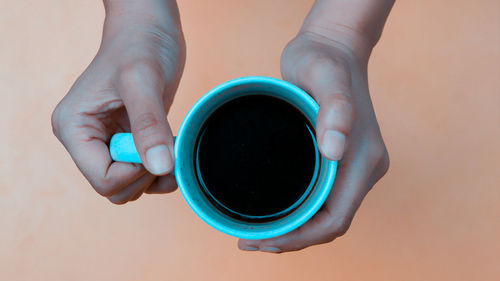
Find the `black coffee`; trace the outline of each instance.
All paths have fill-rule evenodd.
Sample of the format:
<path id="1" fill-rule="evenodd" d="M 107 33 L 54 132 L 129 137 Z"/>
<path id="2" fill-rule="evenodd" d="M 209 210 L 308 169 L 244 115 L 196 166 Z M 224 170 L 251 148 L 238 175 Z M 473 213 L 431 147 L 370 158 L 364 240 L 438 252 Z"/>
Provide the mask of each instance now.
<path id="1" fill-rule="evenodd" d="M 313 140 L 314 130 L 305 117 L 295 107 L 280 99 L 256 93 L 255 95 L 241 97 L 228 102 L 217 109 L 206 121 L 198 138 L 198 175 L 208 197 L 216 207 L 232 216 L 247 220 L 269 218 L 276 214 L 285 212 L 302 197 L 312 180 L 315 167 L 316 153 Z"/>

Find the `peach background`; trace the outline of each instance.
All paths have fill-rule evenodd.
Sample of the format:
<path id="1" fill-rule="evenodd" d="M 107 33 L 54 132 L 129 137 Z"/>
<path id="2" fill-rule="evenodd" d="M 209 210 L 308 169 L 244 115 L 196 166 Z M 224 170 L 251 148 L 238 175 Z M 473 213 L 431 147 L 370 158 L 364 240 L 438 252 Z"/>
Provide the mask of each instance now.
<path id="1" fill-rule="evenodd" d="M 347 234 L 330 244 L 282 255 L 240 252 L 236 247 L 236 239 L 223 235 L 201 222 L 188 207 L 178 192 L 168 196 L 145 196 L 135 203 L 117 206 L 98 196 L 79 173 L 69 156 L 51 133 L 49 117 L 52 109 L 90 61 L 98 48 L 103 18 L 101 1 L 28 1 L 0 0 L 0 126 L 0 280 L 499 280 L 500 270 L 500 1 L 431 0 L 399 1 L 394 7 L 381 41 L 375 50 L 370 65 L 370 84 L 375 107 L 391 157 L 391 170 L 366 198 Z M 296 32 L 312 1 L 296 0 L 219 0 L 195 1 L 181 0 L 180 6 L 188 47 L 188 58 L 184 76 L 169 118 L 176 132 L 184 115 L 197 98 L 216 84 L 238 76 L 259 74 L 279 77 L 279 59 L 282 48 Z"/>

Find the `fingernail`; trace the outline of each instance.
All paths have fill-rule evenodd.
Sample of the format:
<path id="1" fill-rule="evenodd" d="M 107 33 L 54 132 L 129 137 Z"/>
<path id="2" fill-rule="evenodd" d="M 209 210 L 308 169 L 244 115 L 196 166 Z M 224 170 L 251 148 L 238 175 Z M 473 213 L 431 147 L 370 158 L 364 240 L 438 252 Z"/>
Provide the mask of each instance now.
<path id="1" fill-rule="evenodd" d="M 322 147 L 322 151 L 326 157 L 332 160 L 340 160 L 343 154 L 345 146 L 346 140 L 345 135 L 340 132 L 332 130 L 327 130 L 324 135 L 323 140 Z"/>
<path id="2" fill-rule="evenodd" d="M 156 175 L 164 174 L 171 171 L 173 167 L 173 161 L 169 150 L 166 145 L 158 145 L 147 150 L 146 155 L 148 165 L 150 172 Z"/>
<path id="3" fill-rule="evenodd" d="M 259 248 L 249 246 L 245 246 L 241 248 L 242 250 L 249 251 L 257 251 L 258 249 Z"/>
<path id="4" fill-rule="evenodd" d="M 260 251 L 274 253 L 279 253 L 282 251 L 278 248 L 274 247 L 264 247 L 260 248 Z"/>

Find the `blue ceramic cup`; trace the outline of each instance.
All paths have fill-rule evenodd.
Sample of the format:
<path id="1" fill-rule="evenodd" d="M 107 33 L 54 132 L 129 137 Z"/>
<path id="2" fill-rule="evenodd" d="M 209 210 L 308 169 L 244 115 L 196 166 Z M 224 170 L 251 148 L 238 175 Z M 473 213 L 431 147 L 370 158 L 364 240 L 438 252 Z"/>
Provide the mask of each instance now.
<path id="1" fill-rule="evenodd" d="M 337 162 L 328 160 L 320 155 L 315 141 L 317 156 L 315 174 L 307 191 L 288 214 L 269 221 L 257 222 L 239 220 L 219 210 L 207 197 L 197 179 L 196 154 L 196 141 L 203 124 L 214 111 L 228 101 L 247 95 L 263 94 L 282 99 L 297 108 L 309 121 L 312 126 L 316 127 L 316 119 L 319 107 L 309 95 L 299 88 L 287 82 L 274 78 L 254 76 L 235 79 L 224 83 L 212 89 L 198 100 L 190 110 L 183 121 L 175 141 L 175 174 L 178 186 L 183 196 L 193 211 L 205 222 L 221 232 L 237 237 L 247 239 L 264 239 L 279 236 L 296 229 L 312 217 L 322 205 L 329 194 L 335 178 Z M 120 133 L 113 136 L 110 143 L 110 154 L 114 161 L 141 163 L 141 161 L 135 148 L 131 133 Z"/>

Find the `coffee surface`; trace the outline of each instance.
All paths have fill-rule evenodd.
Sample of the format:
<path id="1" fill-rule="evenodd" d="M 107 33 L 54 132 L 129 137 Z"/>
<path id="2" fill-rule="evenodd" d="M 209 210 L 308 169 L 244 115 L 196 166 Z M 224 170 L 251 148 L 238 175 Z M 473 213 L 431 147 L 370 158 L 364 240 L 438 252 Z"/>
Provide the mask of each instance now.
<path id="1" fill-rule="evenodd" d="M 255 93 L 256 95 L 244 96 L 228 102 L 217 109 L 206 121 L 197 140 L 199 177 L 205 186 L 205 193 L 219 209 L 233 216 L 240 218 L 269 216 L 283 211 L 292 206 L 304 193 L 312 180 L 315 167 L 316 155 L 311 126 L 301 112 L 287 102 L 280 99 Z"/>

